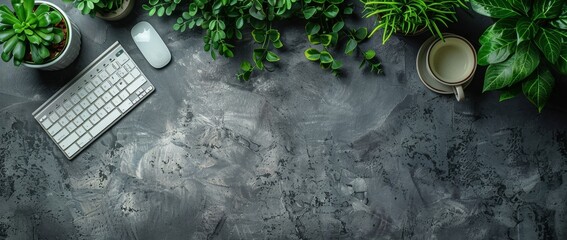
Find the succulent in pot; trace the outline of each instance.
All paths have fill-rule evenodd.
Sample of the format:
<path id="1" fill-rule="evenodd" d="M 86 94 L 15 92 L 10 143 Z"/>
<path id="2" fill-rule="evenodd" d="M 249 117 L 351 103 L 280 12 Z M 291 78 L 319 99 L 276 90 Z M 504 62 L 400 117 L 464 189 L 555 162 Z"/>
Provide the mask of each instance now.
<path id="1" fill-rule="evenodd" d="M 364 17 L 368 18 L 373 17 L 377 18 L 378 23 L 374 28 L 370 35 L 372 35 L 380 29 L 383 29 L 382 42 L 384 45 L 394 33 L 400 33 L 406 35 L 416 35 L 428 29 L 433 34 L 443 39 L 440 29 L 441 25 L 446 27 L 448 23 L 457 21 L 456 14 L 456 7 L 468 8 L 465 4 L 468 0 L 371 0 L 360 0 L 364 5 Z"/>
<path id="2" fill-rule="evenodd" d="M 483 91 L 490 91 L 497 90 L 501 91 L 500 102 L 514 97 L 521 92 L 541 112 L 548 100 L 555 84 L 554 71 L 559 75 L 567 76 L 567 0 L 540 0 L 536 1 L 520 0 L 471 0 L 472 9 L 480 14 L 496 19 L 495 23 L 486 29 L 480 39 L 481 46 L 478 53 L 478 65 L 488 66 L 485 76 Z"/>
<path id="3" fill-rule="evenodd" d="M 13 61 L 14 65 L 19 66 L 22 64 L 29 67 L 47 70 L 58 70 L 66 67 L 75 60 L 78 55 L 81 43 L 79 29 L 73 24 L 62 10 L 52 3 L 44 1 L 24 0 L 11 0 L 12 10 L 6 5 L 0 5 L 0 43 L 3 44 L 1 56 L 2 60 L 6 62 Z"/>
<path id="4" fill-rule="evenodd" d="M 135 4 L 135 0 L 62 0 L 65 2 L 71 3 L 83 14 L 87 15 L 96 16 L 102 19 L 110 21 L 114 21 L 122 19 L 126 17 L 132 10 Z"/>

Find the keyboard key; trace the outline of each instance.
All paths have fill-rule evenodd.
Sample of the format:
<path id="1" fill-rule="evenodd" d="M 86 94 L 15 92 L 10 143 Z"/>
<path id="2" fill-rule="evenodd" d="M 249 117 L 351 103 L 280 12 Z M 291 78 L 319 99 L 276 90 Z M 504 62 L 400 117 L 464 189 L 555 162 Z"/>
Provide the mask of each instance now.
<path id="1" fill-rule="evenodd" d="M 107 111 L 105 112 L 110 112 L 115 108 L 113 104 L 111 103 L 113 102 L 108 102 L 104 107 L 103 109 Z"/>
<path id="2" fill-rule="evenodd" d="M 108 75 L 112 75 L 116 70 L 115 66 L 113 64 L 109 64 L 106 68 L 106 73 L 107 71 Z"/>
<path id="3" fill-rule="evenodd" d="M 97 97 L 100 97 L 103 93 L 104 95 L 104 92 L 101 87 L 97 87 L 94 91 L 94 92 Z"/>
<path id="4" fill-rule="evenodd" d="M 90 93 L 87 97 L 86 99 L 91 103 L 95 101 L 97 99 L 97 95 L 96 97 L 95 93 Z"/>
<path id="5" fill-rule="evenodd" d="M 60 143 L 61 148 L 66 149 L 70 146 L 75 143 L 75 141 L 80 137 L 75 133 L 71 133 L 62 141 Z"/>
<path id="6" fill-rule="evenodd" d="M 59 118 L 59 116 L 55 113 L 50 113 L 49 117 L 48 117 L 51 122 L 57 122 Z"/>
<path id="7" fill-rule="evenodd" d="M 106 81 L 102 83 L 101 86 L 104 91 L 106 91 L 111 88 L 112 85 L 107 81 Z"/>
<path id="8" fill-rule="evenodd" d="M 125 54 L 120 54 L 122 55 L 118 56 L 117 60 L 119 64 L 120 63 L 122 65 L 128 61 L 129 60 L 127 55 Z"/>
<path id="9" fill-rule="evenodd" d="M 125 65 L 124 65 L 126 69 L 130 71 L 131 70 L 135 68 L 136 68 L 135 63 L 131 60 L 129 61 L 127 61 Z"/>
<path id="10" fill-rule="evenodd" d="M 125 99 L 123 103 L 119 106 L 118 105 L 118 109 L 122 112 L 126 112 L 129 108 L 133 106 L 133 104 L 129 99 Z"/>
<path id="11" fill-rule="evenodd" d="M 63 129 L 57 133 L 54 137 L 54 140 L 57 142 L 61 142 L 69 133 L 66 129 Z"/>
<path id="12" fill-rule="evenodd" d="M 115 74 L 111 76 L 108 80 L 110 84 L 115 85 L 121 78 L 121 77 Z"/>
<path id="13" fill-rule="evenodd" d="M 97 135 L 104 130 L 107 126 L 111 125 L 114 121 L 120 117 L 121 113 L 116 109 L 115 109 L 103 118 L 101 118 L 100 122 L 92 128 L 89 132 L 91 135 L 95 136 Z"/>
<path id="14" fill-rule="evenodd" d="M 58 116 L 64 116 L 66 112 L 64 108 L 63 107 L 59 107 L 54 111 L 56 112 Z"/>
<path id="15" fill-rule="evenodd" d="M 111 101 L 112 97 L 112 95 L 108 92 L 102 95 L 102 100 L 103 98 L 104 102 L 108 102 Z"/>
<path id="16" fill-rule="evenodd" d="M 79 147 L 81 147 L 85 146 L 92 138 L 92 137 L 89 133 L 85 133 L 85 135 L 83 135 L 79 140 L 78 138 L 77 145 L 78 143 Z"/>
<path id="17" fill-rule="evenodd" d="M 85 85 L 84 88 L 87 92 L 92 92 L 94 88 L 94 86 L 90 83 L 89 83 Z"/>
<path id="18" fill-rule="evenodd" d="M 42 123 L 43 127 L 46 129 L 48 129 L 52 124 L 52 122 L 49 118 L 45 117 L 45 119 Z"/>
<path id="19" fill-rule="evenodd" d="M 80 116 L 77 116 L 72 122 L 76 125 L 78 126 L 82 124 L 83 120 Z"/>
<path id="20" fill-rule="evenodd" d="M 76 127 L 76 126 L 73 122 L 69 122 L 69 123 L 66 128 L 69 132 L 71 132 L 75 131 Z"/>
<path id="21" fill-rule="evenodd" d="M 86 98 L 82 100 L 81 99 L 80 105 L 83 109 L 87 108 L 90 104 L 90 103 Z"/>
<path id="22" fill-rule="evenodd" d="M 73 120 L 76 116 L 76 113 L 73 111 L 69 111 L 66 115 L 66 116 L 69 120 Z"/>
<path id="23" fill-rule="evenodd" d="M 109 89 L 109 93 L 113 96 L 115 96 L 120 92 L 119 89 L 115 86 L 113 86 L 113 87 Z"/>
<path id="24" fill-rule="evenodd" d="M 53 136 L 60 131 L 62 127 L 61 126 L 59 123 L 56 123 L 52 125 L 48 130 L 49 133 Z"/>
<path id="25" fill-rule="evenodd" d="M 79 147 L 77 144 L 74 144 L 72 145 L 65 150 L 65 152 L 69 157 L 73 156 L 76 152 L 78 152 L 80 148 Z"/>
<path id="26" fill-rule="evenodd" d="M 134 78 L 138 77 L 140 75 L 140 71 L 139 70 L 135 68 L 135 69 L 132 70 L 131 73 Z"/>
<path id="27" fill-rule="evenodd" d="M 124 77 L 124 79 L 128 84 L 132 82 L 134 80 L 134 76 L 133 78 L 129 73 L 128 75 Z"/>
<path id="28" fill-rule="evenodd" d="M 123 90 L 125 91 L 120 92 L 118 96 L 119 96 L 121 100 L 127 99 L 129 95 L 130 94 L 126 91 L 128 90 Z"/>
<path id="29" fill-rule="evenodd" d="M 81 99 L 82 98 L 83 98 L 88 94 L 86 90 L 82 88 L 78 91 L 78 94 Z"/>
<path id="30" fill-rule="evenodd" d="M 100 109 L 97 113 L 97 115 L 100 117 L 98 118 L 103 118 L 105 117 L 107 113 L 104 109 Z"/>
<path id="31" fill-rule="evenodd" d="M 125 77 L 128 73 L 125 68 L 120 68 L 117 72 L 117 73 L 121 78 Z"/>
<path id="32" fill-rule="evenodd" d="M 86 132 L 86 131 L 82 126 L 78 126 L 76 130 L 74 131 L 80 136 L 81 136 L 85 134 Z"/>
<path id="33" fill-rule="evenodd" d="M 94 114 L 96 115 L 90 116 L 92 117 L 88 120 L 93 124 L 95 124 L 99 122 L 100 121 L 100 117 L 99 119 L 98 115 Z"/>
<path id="34" fill-rule="evenodd" d="M 73 108 L 73 112 L 78 115 L 82 112 L 83 109 L 81 105 L 77 105 Z"/>
<path id="35" fill-rule="evenodd" d="M 62 126 L 66 126 L 69 122 L 69 120 L 65 117 L 61 117 L 63 118 L 60 118 L 59 122 L 61 125 Z"/>
<path id="36" fill-rule="evenodd" d="M 97 86 L 101 84 L 102 82 L 98 76 L 97 76 L 93 78 L 91 82 L 92 82 L 94 86 Z"/>
<path id="37" fill-rule="evenodd" d="M 106 71 L 101 71 L 99 74 L 100 79 L 102 80 L 106 80 L 109 76 L 108 72 L 107 74 Z"/>
<path id="38" fill-rule="evenodd" d="M 101 99 L 97 99 L 94 104 L 95 104 L 96 107 L 100 109 L 101 108 L 104 106 L 104 101 Z"/>
<path id="39" fill-rule="evenodd" d="M 115 84 L 115 88 L 116 86 L 119 90 L 123 90 L 127 85 L 125 81 L 124 80 L 120 80 L 119 82 Z"/>
<path id="40" fill-rule="evenodd" d="M 117 106 L 121 104 L 122 103 L 122 99 L 118 96 L 117 96 L 113 98 L 112 101 L 113 105 Z"/>
<path id="41" fill-rule="evenodd" d="M 90 105 L 87 109 L 90 114 L 92 115 L 96 113 L 98 109 L 97 108 L 95 105 Z"/>
<path id="42" fill-rule="evenodd" d="M 73 95 L 71 98 L 71 102 L 74 104 L 75 104 L 79 103 L 80 99 L 77 95 Z"/>
<path id="43" fill-rule="evenodd" d="M 89 121 L 85 121 L 82 126 L 86 129 L 84 130 L 88 130 L 87 131 L 93 127 L 93 124 Z"/>
<path id="44" fill-rule="evenodd" d="M 65 100 L 63 104 L 63 107 L 66 108 L 64 109 L 68 111 L 72 109 L 73 107 L 73 102 L 72 104 L 70 100 Z"/>
<path id="45" fill-rule="evenodd" d="M 134 93 L 141 85 L 145 83 L 145 79 L 141 77 L 136 79 L 127 87 L 128 92 L 130 93 Z"/>

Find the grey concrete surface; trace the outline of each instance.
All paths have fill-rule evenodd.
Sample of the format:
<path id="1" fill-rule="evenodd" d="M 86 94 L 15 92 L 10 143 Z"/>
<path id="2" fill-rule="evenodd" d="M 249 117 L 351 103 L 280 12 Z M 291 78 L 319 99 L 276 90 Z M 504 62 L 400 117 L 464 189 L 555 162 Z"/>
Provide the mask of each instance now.
<path id="1" fill-rule="evenodd" d="M 363 46 L 376 49 L 384 64 L 385 76 L 376 76 L 365 70 L 357 70 L 357 59 L 338 54 L 345 64 L 345 74 L 338 78 L 304 59 L 303 50 L 309 47 L 300 24 L 291 24 L 281 29 L 285 48 L 280 54 L 283 60 L 268 71 L 255 74 L 250 82 L 238 82 L 234 76 L 239 66 L 238 59 L 213 61 L 202 49 L 201 32 L 178 33 L 170 30 L 175 18 L 147 17 L 139 2 L 131 16 L 122 22 L 111 23 L 81 15 L 74 9 L 57 1 L 83 31 L 83 46 L 77 62 L 64 71 L 46 72 L 0 64 L 0 239 L 567 239 L 567 134 L 564 78 L 559 81 L 552 100 L 540 115 L 523 97 L 500 103 L 496 93 L 481 94 L 483 68 L 479 69 L 464 102 L 430 92 L 419 81 L 415 68 L 415 57 L 418 47 L 428 36 L 409 38 L 395 36 L 383 47 L 376 38 Z M 31 113 L 105 49 L 118 39 L 156 87 L 156 92 L 72 161 L 68 161 L 33 119 Z M 129 36 L 129 29 L 140 20 L 149 20 L 163 37 L 173 56 L 172 64 L 161 70 L 151 69 Z M 461 13 L 461 25 L 452 25 L 449 31 L 465 36 L 478 46 L 478 37 L 491 20 L 474 14 Z M 237 58 L 250 58 L 252 43 L 247 40 L 237 52 Z"/>

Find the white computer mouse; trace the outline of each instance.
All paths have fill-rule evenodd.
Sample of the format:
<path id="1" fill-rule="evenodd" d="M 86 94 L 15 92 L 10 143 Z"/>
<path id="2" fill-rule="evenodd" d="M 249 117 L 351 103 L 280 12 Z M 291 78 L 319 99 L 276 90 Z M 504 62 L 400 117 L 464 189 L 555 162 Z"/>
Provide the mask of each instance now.
<path id="1" fill-rule="evenodd" d="M 171 58 L 171 54 L 169 50 L 165 44 L 162 39 L 153 27 L 147 21 L 143 21 L 138 23 L 133 27 L 131 31 L 131 35 L 135 43 L 140 50 L 143 55 L 150 64 L 152 66 L 155 68 L 161 68 L 165 66 L 170 62 Z"/>

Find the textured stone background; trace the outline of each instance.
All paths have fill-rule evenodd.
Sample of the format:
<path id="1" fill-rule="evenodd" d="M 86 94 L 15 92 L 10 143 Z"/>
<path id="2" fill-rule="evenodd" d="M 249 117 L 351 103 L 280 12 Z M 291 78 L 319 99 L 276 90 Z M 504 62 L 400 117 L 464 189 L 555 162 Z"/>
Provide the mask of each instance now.
<path id="1" fill-rule="evenodd" d="M 240 61 L 221 59 L 215 62 L 202 49 L 201 32 L 176 33 L 170 29 L 175 18 L 147 17 L 140 4 L 126 21 L 111 23 L 81 15 L 74 9 L 58 1 L 83 31 L 83 49 L 76 63 L 62 72 L 42 72 L 2 63 L 0 70 L 0 239 L 372 239 L 567 239 L 567 134 L 564 78 L 560 81 L 549 106 L 540 114 L 522 97 L 499 104 L 496 93 L 481 94 L 483 68 L 479 69 L 464 102 L 456 102 L 454 97 L 434 94 L 421 85 L 415 69 L 415 56 L 418 48 L 428 35 L 413 38 L 393 37 L 384 47 L 375 39 L 363 45 L 377 49 L 387 75 L 379 77 L 358 68 L 356 58 L 339 55 L 345 63 L 345 76 L 335 77 L 304 59 L 303 50 L 309 47 L 300 24 L 293 24 L 281 30 L 286 47 L 281 53 L 282 61 L 269 71 L 256 74 L 250 82 L 238 82 L 234 77 Z M 33 119 L 31 113 L 98 55 L 118 39 L 157 88 L 155 93 L 72 161 L 68 161 Z M 130 39 L 129 28 L 143 19 L 154 25 L 172 52 L 174 61 L 163 70 L 152 69 Z M 474 14 L 461 13 L 461 25 L 451 27 L 449 31 L 464 35 L 474 43 L 490 20 Z M 249 58 L 252 45 L 249 40 L 237 51 L 238 58 Z M 372 22 L 359 22 L 369 27 Z"/>

